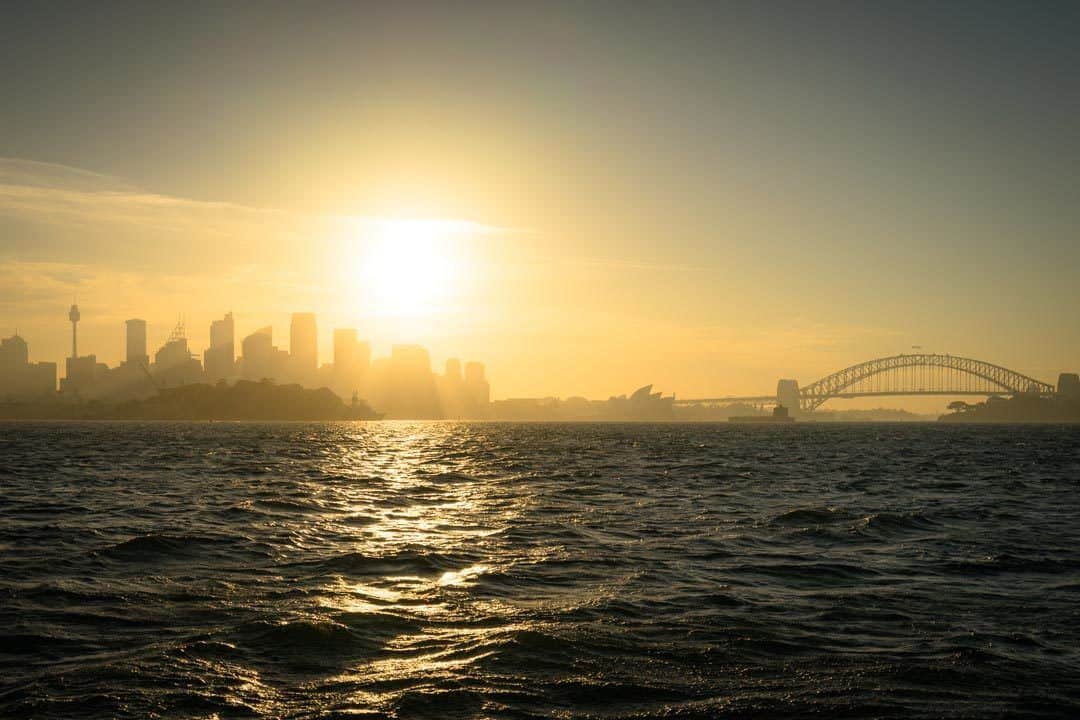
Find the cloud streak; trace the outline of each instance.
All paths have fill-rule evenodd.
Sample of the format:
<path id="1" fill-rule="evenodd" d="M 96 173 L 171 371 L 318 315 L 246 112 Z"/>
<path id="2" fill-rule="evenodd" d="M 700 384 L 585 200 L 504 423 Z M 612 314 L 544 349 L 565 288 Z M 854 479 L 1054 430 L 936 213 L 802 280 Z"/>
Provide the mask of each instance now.
<path id="1" fill-rule="evenodd" d="M 231 246 L 221 246 L 223 240 L 244 251 L 257 245 L 260 259 L 271 259 L 275 245 L 303 243 L 309 245 L 340 236 L 342 232 L 355 231 L 358 238 L 378 229 L 394 219 L 371 216 L 337 216 L 311 215 L 272 208 L 259 208 L 229 202 L 196 200 L 143 191 L 113 177 L 71 167 L 14 158 L 0 158 L 0 217 L 40 229 L 44 228 L 76 248 L 81 243 L 96 243 L 97 235 L 105 236 L 105 245 L 131 247 L 131 241 L 138 243 L 152 237 L 159 247 L 170 242 L 197 246 L 210 244 L 214 253 L 227 253 Z M 438 224 L 452 229 L 457 236 L 487 237 L 508 235 L 515 230 L 462 219 L 418 218 L 409 222 Z M 20 259 L 32 259 L 32 248 L 21 247 Z M 102 247 L 104 258 L 108 258 L 108 247 Z"/>
<path id="2" fill-rule="evenodd" d="M 119 178 L 75 167 L 20 158 L 0 157 L 0 185 L 29 186 L 59 188 L 90 191 L 134 191 L 133 186 Z"/>
<path id="3" fill-rule="evenodd" d="M 114 178 L 71 167 L 10 158 L 0 158 L 0 216 L 27 222 L 63 228 L 158 232 L 183 234 L 192 239 L 203 237 L 247 237 L 254 231 L 282 233 L 295 230 L 298 218 L 283 212 L 249 207 L 232 203 L 199 201 L 142 191 Z"/>

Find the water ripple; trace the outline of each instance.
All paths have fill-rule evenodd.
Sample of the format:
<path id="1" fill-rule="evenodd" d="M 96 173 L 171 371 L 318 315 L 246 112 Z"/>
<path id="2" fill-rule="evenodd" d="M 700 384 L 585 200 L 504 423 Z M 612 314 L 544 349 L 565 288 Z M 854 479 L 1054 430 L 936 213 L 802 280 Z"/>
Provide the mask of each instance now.
<path id="1" fill-rule="evenodd" d="M 751 428 L 704 425 L 373 423 L 308 424 L 0 423 L 0 717 L 710 718 L 715 717 L 1080 717 L 1080 486 L 1080 429 L 1066 427 L 800 426 Z"/>

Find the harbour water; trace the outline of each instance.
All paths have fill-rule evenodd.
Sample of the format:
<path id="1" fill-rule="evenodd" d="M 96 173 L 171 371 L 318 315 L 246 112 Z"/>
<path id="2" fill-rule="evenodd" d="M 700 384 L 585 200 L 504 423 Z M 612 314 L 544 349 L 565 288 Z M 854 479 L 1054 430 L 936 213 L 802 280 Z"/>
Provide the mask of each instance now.
<path id="1" fill-rule="evenodd" d="M 0 718 L 168 717 L 351 718 L 1080 717 L 1080 426 L 824 425 L 457 424 L 388 422 L 323 424 L 0 423 Z"/>

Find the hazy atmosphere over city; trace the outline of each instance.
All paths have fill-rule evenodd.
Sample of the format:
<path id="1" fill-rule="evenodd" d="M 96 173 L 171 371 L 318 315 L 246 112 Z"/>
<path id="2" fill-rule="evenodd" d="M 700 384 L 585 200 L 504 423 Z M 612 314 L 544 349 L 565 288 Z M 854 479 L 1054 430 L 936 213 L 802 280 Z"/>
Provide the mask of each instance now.
<path id="1" fill-rule="evenodd" d="M 1080 719 L 1080 3 L 943 0 L 589 0 L 0 1 L 0 718 L 83 720 L 166 718 L 304 720 Z"/>
<path id="2" fill-rule="evenodd" d="M 495 397 L 609 397 L 648 383 L 683 397 L 770 393 L 781 376 L 808 382 L 860 360 L 922 349 L 988 359 L 1050 382 L 1080 356 L 1077 220 L 1080 87 L 1077 7 L 995 3 L 272 3 L 46 3 L 9 4 L 0 27 L 0 195 L 0 336 L 20 333 L 33 360 L 60 363 L 69 353 L 68 308 L 76 298 L 81 311 L 80 347 L 112 366 L 124 358 L 124 319 L 146 319 L 152 354 L 183 316 L 194 352 L 209 346 L 209 322 L 232 311 L 238 339 L 271 324 L 283 349 L 292 312 L 317 313 L 320 362 L 331 362 L 334 327 L 356 328 L 378 357 L 400 342 L 425 345 L 436 368 L 452 356 L 485 362 Z M 940 410 L 941 402 L 907 398 L 891 403 Z"/>

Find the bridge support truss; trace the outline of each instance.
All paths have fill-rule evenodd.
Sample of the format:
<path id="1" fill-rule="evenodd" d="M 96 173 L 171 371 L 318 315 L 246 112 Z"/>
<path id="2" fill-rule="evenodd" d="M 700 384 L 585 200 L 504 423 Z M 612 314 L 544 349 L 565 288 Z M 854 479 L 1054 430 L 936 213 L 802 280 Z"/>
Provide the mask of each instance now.
<path id="1" fill-rule="evenodd" d="M 805 411 L 814 411 L 830 398 L 887 395 L 981 395 L 1031 393 L 1047 395 L 1054 392 L 1053 386 L 1000 366 L 970 358 L 936 354 L 903 354 L 860 363 L 836 372 L 800 389 L 800 408 Z"/>

